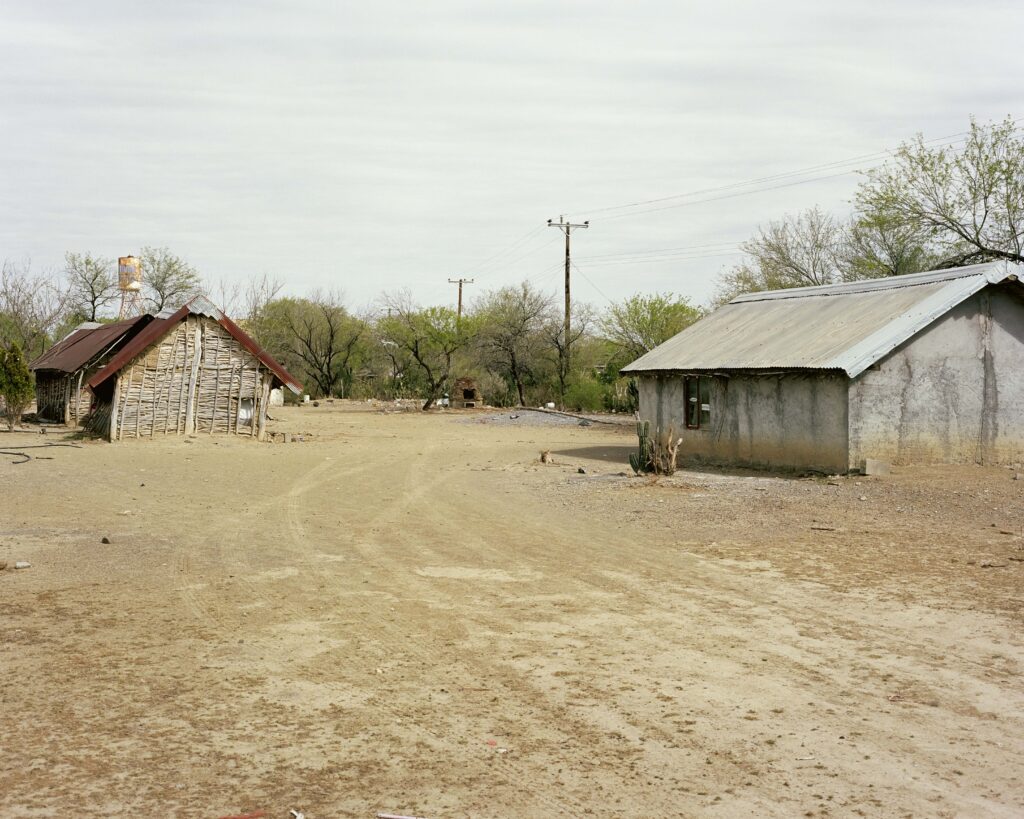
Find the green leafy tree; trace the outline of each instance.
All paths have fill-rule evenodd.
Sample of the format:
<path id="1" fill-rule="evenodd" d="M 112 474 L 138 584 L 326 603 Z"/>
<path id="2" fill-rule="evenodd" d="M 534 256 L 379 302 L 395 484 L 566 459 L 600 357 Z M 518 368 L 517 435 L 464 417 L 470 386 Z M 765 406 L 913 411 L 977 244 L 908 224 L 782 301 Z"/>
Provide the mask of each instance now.
<path id="1" fill-rule="evenodd" d="M 942 266 L 953 266 L 996 259 L 1024 262 L 1024 140 L 1012 120 L 1008 118 L 1001 123 L 985 126 L 973 121 L 963 146 L 928 147 L 921 136 L 899 148 L 890 163 L 869 172 L 856 197 L 857 206 L 864 215 L 926 233 L 942 253 Z"/>
<path id="2" fill-rule="evenodd" d="M 254 316 L 246 322 L 257 341 L 267 349 L 288 369 L 301 373 L 315 385 L 315 395 L 326 397 L 348 394 L 353 380 L 355 369 L 365 357 L 369 334 L 366 322 L 348 312 L 339 294 L 315 291 L 307 298 L 288 297 L 273 299 L 259 307 Z"/>
<path id="3" fill-rule="evenodd" d="M 471 316 L 464 317 L 460 323 L 455 310 L 447 307 L 422 307 L 415 304 L 408 293 L 385 295 L 384 304 L 388 314 L 377 321 L 377 328 L 383 342 L 389 342 L 408 355 L 422 376 L 424 404 L 423 410 L 430 409 L 442 393 L 450 378 L 455 355 L 466 348 L 475 336 L 476 320 Z"/>
<path id="4" fill-rule="evenodd" d="M 188 262 L 172 253 L 167 247 L 155 248 L 146 246 L 141 249 L 139 256 L 143 281 L 143 292 L 148 309 L 157 313 L 167 308 L 176 309 L 201 292 L 201 281 L 198 273 Z"/>
<path id="5" fill-rule="evenodd" d="M 34 396 L 32 378 L 20 346 L 15 342 L 7 349 L 0 348 L 0 396 L 4 401 L 4 415 L 10 431 L 20 422 L 21 418 Z"/>
<path id="6" fill-rule="evenodd" d="M 68 307 L 70 312 L 82 320 L 93 322 L 97 320 L 104 308 L 116 301 L 119 294 L 118 283 L 112 260 L 94 256 L 90 253 L 83 254 L 68 252 L 65 256 L 65 273 L 67 277 L 69 289 Z"/>
<path id="7" fill-rule="evenodd" d="M 501 377 L 514 389 L 519 405 L 526 405 L 526 385 L 533 381 L 535 373 L 542 359 L 545 341 L 543 330 L 554 314 L 552 298 L 525 283 L 515 286 L 502 288 L 488 294 L 475 305 L 475 316 L 478 328 L 477 343 L 484 367 Z"/>
<path id="8" fill-rule="evenodd" d="M 919 226 L 901 222 L 893 214 L 875 213 L 856 215 L 849 225 L 843 257 L 839 263 L 845 281 L 895 276 L 926 271 L 941 266 L 942 259 L 932 246 L 928 232 Z"/>
<path id="9" fill-rule="evenodd" d="M 617 352 L 615 358 L 625 365 L 671 338 L 702 317 L 703 311 L 684 297 L 669 293 L 646 295 L 636 294 L 620 304 L 612 304 L 601 318 L 599 328 L 604 338 L 611 343 Z"/>

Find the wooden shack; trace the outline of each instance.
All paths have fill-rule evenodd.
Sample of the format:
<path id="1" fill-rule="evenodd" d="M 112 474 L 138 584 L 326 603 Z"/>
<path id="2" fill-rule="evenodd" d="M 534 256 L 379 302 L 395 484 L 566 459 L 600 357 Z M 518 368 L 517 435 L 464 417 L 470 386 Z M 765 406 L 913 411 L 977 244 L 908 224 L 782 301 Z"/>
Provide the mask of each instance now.
<path id="1" fill-rule="evenodd" d="M 471 408 L 483 406 L 483 398 L 477 383 L 473 378 L 463 377 L 455 380 L 450 391 L 449 405 L 454 408 Z"/>
<path id="2" fill-rule="evenodd" d="M 299 395 L 302 387 L 283 367 L 205 297 L 196 297 L 174 313 L 161 313 L 86 383 L 97 399 L 86 428 L 113 440 L 187 434 L 237 434 L 263 439 L 271 390 L 284 385 Z"/>
<path id="3" fill-rule="evenodd" d="M 83 323 L 29 365 L 35 376 L 37 416 L 40 420 L 78 426 L 90 412 L 93 395 L 85 382 L 112 358 L 114 354 L 144 328 L 153 318 L 149 314 L 107 324 L 92 322 Z"/>

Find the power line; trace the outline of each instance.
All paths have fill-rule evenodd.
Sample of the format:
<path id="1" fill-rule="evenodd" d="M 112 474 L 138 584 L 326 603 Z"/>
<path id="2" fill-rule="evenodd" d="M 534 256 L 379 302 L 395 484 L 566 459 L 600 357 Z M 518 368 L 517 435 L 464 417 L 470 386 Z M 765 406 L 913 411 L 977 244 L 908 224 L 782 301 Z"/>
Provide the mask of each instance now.
<path id="1" fill-rule="evenodd" d="M 879 159 L 891 155 L 897 148 L 889 149 L 828 162 L 767 176 L 754 178 L 724 185 L 711 187 L 667 196 L 593 209 L 579 209 L 572 212 L 592 214 L 661 203 L 677 199 L 762 184 L 794 176 L 798 176 L 873 159 Z M 961 141 L 969 132 L 965 131 L 923 141 L 927 144 L 948 142 L 952 144 Z M 831 178 L 829 175 L 818 178 Z"/>
<path id="2" fill-rule="evenodd" d="M 726 252 L 671 256 L 621 260 L 589 263 L 589 267 L 602 267 L 645 264 L 658 264 L 670 262 L 680 262 L 711 258 L 719 258 L 743 255 L 744 251 L 738 249 Z M 583 262 L 588 263 L 584 257 Z"/>
<path id="3" fill-rule="evenodd" d="M 575 262 L 572 262 L 573 268 L 593 287 L 595 291 L 605 299 L 609 304 L 613 304 L 612 299 L 607 296 L 579 267 Z"/>

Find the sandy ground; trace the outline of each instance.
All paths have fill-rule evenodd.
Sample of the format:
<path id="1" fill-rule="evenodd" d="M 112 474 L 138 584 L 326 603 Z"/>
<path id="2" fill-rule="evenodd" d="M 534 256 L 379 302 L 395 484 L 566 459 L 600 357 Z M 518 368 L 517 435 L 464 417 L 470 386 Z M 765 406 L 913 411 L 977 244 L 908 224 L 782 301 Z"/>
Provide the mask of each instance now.
<path id="1" fill-rule="evenodd" d="M 50 458 L 17 465 L 0 456 L 0 561 L 29 560 L 31 569 L 0 572 L 0 816 L 213 817 L 264 811 L 268 817 L 371 817 L 380 812 L 431 817 L 482 816 L 1024 816 L 1024 686 L 1022 679 L 1023 475 L 997 468 L 904 469 L 886 478 L 795 479 L 758 474 L 686 471 L 659 482 L 619 474 L 634 441 L 628 427 L 482 422 L 482 414 L 383 414 L 337 405 L 283 410 L 275 428 L 307 434 L 303 443 L 267 444 L 209 438 L 32 450 Z M 39 435 L 3 433 L 0 450 L 42 441 Z M 541 449 L 552 450 L 556 464 L 538 464 Z"/>

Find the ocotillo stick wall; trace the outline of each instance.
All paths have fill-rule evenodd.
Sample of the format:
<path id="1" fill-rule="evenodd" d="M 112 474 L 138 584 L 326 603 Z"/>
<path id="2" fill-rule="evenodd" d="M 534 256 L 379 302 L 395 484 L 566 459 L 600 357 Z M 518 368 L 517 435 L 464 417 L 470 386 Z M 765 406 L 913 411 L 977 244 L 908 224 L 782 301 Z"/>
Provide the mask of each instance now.
<path id="1" fill-rule="evenodd" d="M 271 377 L 270 370 L 246 350 L 214 320 L 200 316 L 189 316 L 155 345 L 124 367 L 119 375 L 110 429 L 111 439 L 187 433 L 228 433 L 259 435 L 265 416 Z M 245 412 L 240 412 L 243 402 L 249 402 Z"/>
<path id="2" fill-rule="evenodd" d="M 302 388 L 272 357 L 203 297 L 198 297 L 171 315 L 161 315 L 88 382 L 97 396 L 96 407 L 87 428 L 115 440 L 175 434 L 236 434 L 263 438 L 271 388 L 281 383 L 298 393 Z"/>

